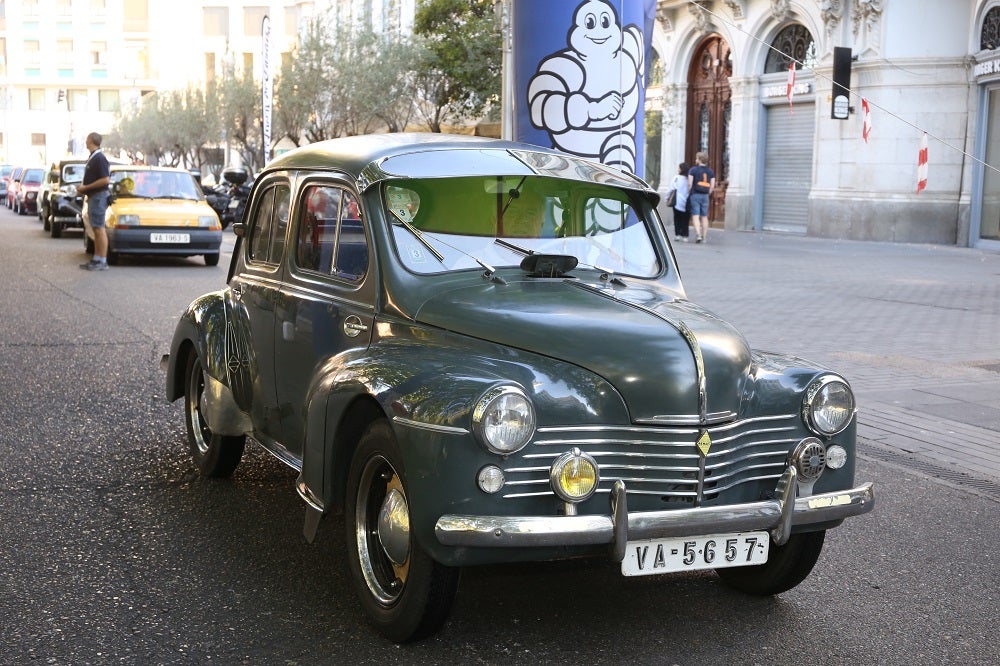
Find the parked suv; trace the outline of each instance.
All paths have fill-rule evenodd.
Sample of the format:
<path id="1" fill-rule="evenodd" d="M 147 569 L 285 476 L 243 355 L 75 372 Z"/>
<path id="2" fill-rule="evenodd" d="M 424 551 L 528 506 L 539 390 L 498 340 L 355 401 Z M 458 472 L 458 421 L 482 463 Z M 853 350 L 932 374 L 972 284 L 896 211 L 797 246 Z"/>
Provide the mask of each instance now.
<path id="1" fill-rule="evenodd" d="M 87 158 L 66 158 L 52 165 L 48 175 L 48 190 L 39 203 L 39 214 L 43 222 L 44 228 L 54 238 L 59 238 L 65 228 L 83 228 L 81 213 L 83 204 L 83 196 L 76 193 L 76 188 L 82 181 Z"/>

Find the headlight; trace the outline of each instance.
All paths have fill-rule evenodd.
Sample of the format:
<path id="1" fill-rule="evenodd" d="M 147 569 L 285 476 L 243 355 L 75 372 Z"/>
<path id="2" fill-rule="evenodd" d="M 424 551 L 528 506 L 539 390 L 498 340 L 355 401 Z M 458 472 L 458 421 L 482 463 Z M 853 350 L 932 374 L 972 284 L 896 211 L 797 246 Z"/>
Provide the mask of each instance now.
<path id="1" fill-rule="evenodd" d="M 491 389 L 484 393 L 475 406 L 472 414 L 473 430 L 480 442 L 490 451 L 503 455 L 518 451 L 526 445 L 534 433 L 535 425 L 535 415 L 532 403 L 520 388 L 512 386 L 499 386 Z"/>
<path id="2" fill-rule="evenodd" d="M 204 215 L 198 217 L 198 225 L 201 227 L 212 227 L 219 225 L 218 220 L 215 216 L 211 215 Z"/>
<path id="3" fill-rule="evenodd" d="M 589 498 L 596 490 L 599 480 L 599 473 L 597 465 L 593 458 L 575 447 L 573 450 L 560 456 L 552 466 L 550 473 L 550 484 L 556 495 L 566 502 L 581 502 Z"/>
<path id="4" fill-rule="evenodd" d="M 115 226 L 138 226 L 140 223 L 140 219 L 138 215 L 132 214 L 118 216 L 115 222 Z"/>
<path id="5" fill-rule="evenodd" d="M 814 382 L 807 388 L 803 405 L 803 415 L 808 427 L 818 434 L 828 436 L 839 433 L 848 426 L 855 412 L 855 402 L 851 389 L 842 379 L 832 376 L 825 376 Z"/>

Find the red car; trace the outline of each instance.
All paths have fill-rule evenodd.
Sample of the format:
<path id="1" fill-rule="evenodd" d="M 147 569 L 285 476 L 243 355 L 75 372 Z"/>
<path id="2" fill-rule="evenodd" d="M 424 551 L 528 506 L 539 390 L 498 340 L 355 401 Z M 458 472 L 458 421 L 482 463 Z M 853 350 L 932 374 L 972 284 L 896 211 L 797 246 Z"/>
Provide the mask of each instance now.
<path id="1" fill-rule="evenodd" d="M 16 190 L 19 184 L 21 175 L 25 169 L 22 167 L 14 167 L 6 178 L 6 192 L 4 200 L 4 204 L 7 208 L 12 209 Z"/>
<path id="2" fill-rule="evenodd" d="M 13 200 L 13 209 L 18 215 L 37 214 L 38 208 L 38 194 L 46 172 L 45 167 L 34 167 L 25 169 L 21 176 L 19 184 L 15 189 Z"/>

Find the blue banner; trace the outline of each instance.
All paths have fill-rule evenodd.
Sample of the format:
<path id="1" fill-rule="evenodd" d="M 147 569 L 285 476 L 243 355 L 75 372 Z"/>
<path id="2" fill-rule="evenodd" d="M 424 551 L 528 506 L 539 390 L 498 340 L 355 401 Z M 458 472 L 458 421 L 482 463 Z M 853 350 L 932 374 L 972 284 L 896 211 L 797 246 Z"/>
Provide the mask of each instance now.
<path id="1" fill-rule="evenodd" d="M 645 78 L 656 0 L 513 0 L 512 32 L 513 138 L 524 142 L 551 147 L 643 175 Z"/>

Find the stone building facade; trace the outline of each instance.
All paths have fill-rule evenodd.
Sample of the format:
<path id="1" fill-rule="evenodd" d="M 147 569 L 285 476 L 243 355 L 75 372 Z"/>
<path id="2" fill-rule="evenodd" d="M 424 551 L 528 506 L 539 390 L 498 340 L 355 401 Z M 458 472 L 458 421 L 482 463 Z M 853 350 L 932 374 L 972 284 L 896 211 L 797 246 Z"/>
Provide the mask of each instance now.
<path id="1" fill-rule="evenodd" d="M 660 130 L 647 145 L 648 162 L 659 168 L 646 176 L 663 189 L 681 161 L 692 163 L 697 150 L 707 150 L 721 184 L 711 206 L 714 225 L 736 230 L 774 230 L 845 239 L 932 243 L 1000 249 L 1000 98 L 1000 0 L 661 0 L 657 5 L 646 123 Z M 849 48 L 852 56 L 847 114 L 842 107 L 833 118 L 833 65 L 835 47 Z M 926 189 L 917 194 L 917 159 L 925 131 L 928 138 L 928 179 Z M 862 97 L 869 101 L 872 129 L 868 142 L 862 138 Z M 787 95 L 791 57 L 797 62 L 792 96 Z"/>

